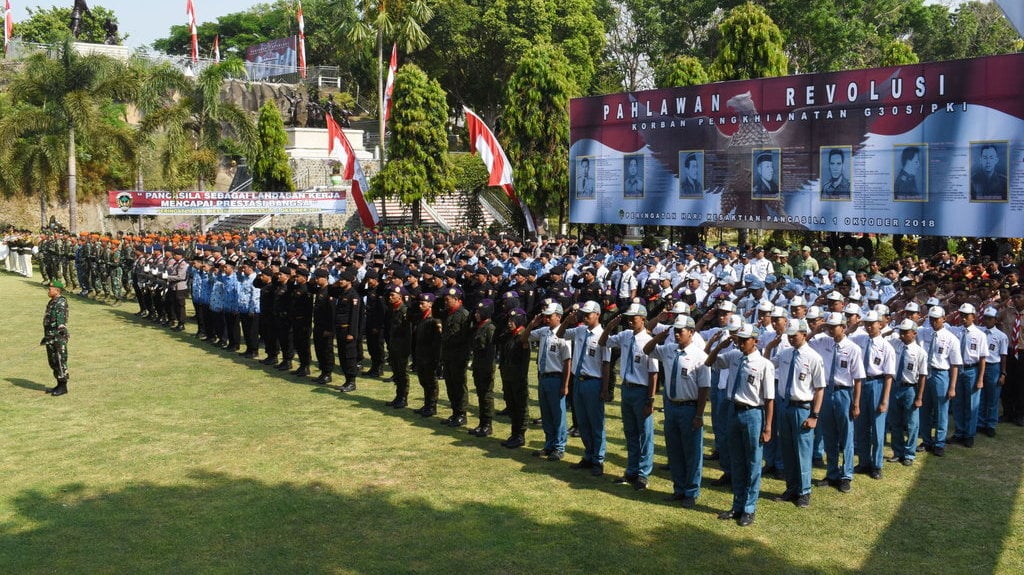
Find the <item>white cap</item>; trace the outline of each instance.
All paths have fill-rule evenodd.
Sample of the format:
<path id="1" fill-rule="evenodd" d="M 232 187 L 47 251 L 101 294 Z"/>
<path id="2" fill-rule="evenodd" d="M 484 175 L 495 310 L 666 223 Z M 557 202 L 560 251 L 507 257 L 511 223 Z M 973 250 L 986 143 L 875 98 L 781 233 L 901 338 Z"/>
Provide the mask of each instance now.
<path id="1" fill-rule="evenodd" d="M 842 313 L 836 312 L 832 312 L 828 314 L 826 320 L 826 324 L 832 326 L 845 325 L 845 319 Z"/>
<path id="2" fill-rule="evenodd" d="M 785 333 L 790 336 L 794 335 L 799 332 L 806 333 L 810 333 L 811 329 L 809 325 L 806 320 L 801 319 L 799 320 L 793 320 L 789 322 L 787 329 Z"/>
<path id="3" fill-rule="evenodd" d="M 918 325 L 912 320 L 908 318 L 903 320 L 898 326 L 899 331 L 918 331 Z"/>
<path id="4" fill-rule="evenodd" d="M 542 311 L 542 315 L 550 315 L 555 314 L 562 315 L 563 313 L 563 308 L 559 303 L 553 302 L 545 306 Z"/>
<path id="5" fill-rule="evenodd" d="M 920 312 L 920 307 L 918 303 L 913 301 L 907 303 L 904 307 L 904 311 L 909 313 L 913 313 Z"/>
<path id="6" fill-rule="evenodd" d="M 935 306 L 939 306 L 941 304 L 940 300 L 936 297 L 931 297 L 926 301 L 926 306 L 931 307 Z"/>
<path id="7" fill-rule="evenodd" d="M 757 310 L 759 312 L 771 312 L 775 306 L 771 302 L 766 300 L 762 300 L 758 305 Z"/>
<path id="8" fill-rule="evenodd" d="M 876 304 L 873 309 L 881 316 L 889 315 L 890 311 L 887 305 L 883 304 Z"/>
<path id="9" fill-rule="evenodd" d="M 787 311 L 784 307 L 780 306 L 774 306 L 771 312 L 771 318 L 789 317 Z"/>
<path id="10" fill-rule="evenodd" d="M 861 320 L 862 323 L 871 323 L 880 321 L 879 315 L 876 311 L 872 310 L 865 313 Z"/>
<path id="11" fill-rule="evenodd" d="M 930 307 L 928 313 L 928 318 L 941 318 L 945 317 L 945 310 L 940 306 L 936 305 Z"/>
<path id="12" fill-rule="evenodd" d="M 983 315 L 985 317 L 997 317 L 999 312 L 996 308 L 992 307 L 989 307 L 984 310 Z"/>
<path id="13" fill-rule="evenodd" d="M 966 315 L 970 314 L 971 315 L 976 315 L 976 308 L 972 304 L 968 303 L 963 303 L 960 307 L 958 311 L 962 314 Z"/>
<path id="14" fill-rule="evenodd" d="M 670 313 L 677 314 L 688 314 L 690 311 L 690 306 L 686 302 L 680 301 L 675 302 L 670 310 Z"/>
<path id="15" fill-rule="evenodd" d="M 647 309 L 643 305 L 636 303 L 632 303 L 622 315 L 629 316 L 634 316 L 647 317 Z"/>
<path id="16" fill-rule="evenodd" d="M 822 317 L 822 309 L 818 306 L 810 306 L 807 311 L 805 315 L 805 319 L 818 319 Z"/>
<path id="17" fill-rule="evenodd" d="M 749 323 L 743 323 L 741 327 L 735 334 L 737 337 L 745 339 L 748 338 L 754 338 L 758 337 L 759 333 L 758 329 Z"/>
<path id="18" fill-rule="evenodd" d="M 859 305 L 855 303 L 848 303 L 844 309 L 844 314 L 852 314 L 861 315 L 861 309 Z"/>
<path id="19" fill-rule="evenodd" d="M 789 303 L 789 307 L 791 308 L 803 306 L 806 306 L 807 304 L 806 300 L 801 296 L 797 295 L 792 298 Z"/>
<path id="20" fill-rule="evenodd" d="M 845 298 L 840 292 L 836 291 L 830 291 L 827 296 L 827 300 L 832 301 L 843 301 Z"/>
<path id="21" fill-rule="evenodd" d="M 738 331 L 743 325 L 742 318 L 738 315 L 734 315 L 729 318 L 726 327 L 727 331 L 734 332 Z"/>
<path id="22" fill-rule="evenodd" d="M 692 272 L 687 275 L 687 280 L 701 280 L 702 278 L 700 274 L 696 272 Z"/>
<path id="23" fill-rule="evenodd" d="M 735 303 L 729 300 L 724 300 L 718 304 L 717 309 L 732 312 L 736 312 L 736 307 Z"/>
<path id="24" fill-rule="evenodd" d="M 601 311 L 600 305 L 595 301 L 589 300 L 580 307 L 580 311 L 584 314 L 595 313 L 600 313 Z"/>
<path id="25" fill-rule="evenodd" d="M 679 315 L 675 320 L 672 327 L 677 330 L 686 328 L 691 329 L 695 329 L 695 323 L 693 318 L 688 315 Z"/>

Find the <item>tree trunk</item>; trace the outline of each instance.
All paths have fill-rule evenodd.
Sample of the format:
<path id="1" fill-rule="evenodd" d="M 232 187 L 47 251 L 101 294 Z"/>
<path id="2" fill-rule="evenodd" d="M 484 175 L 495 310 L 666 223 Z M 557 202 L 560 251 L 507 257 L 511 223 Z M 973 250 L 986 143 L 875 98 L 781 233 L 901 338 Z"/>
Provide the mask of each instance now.
<path id="1" fill-rule="evenodd" d="M 415 199 L 412 204 L 412 225 L 414 229 L 419 228 L 421 220 L 421 199 Z"/>
<path id="2" fill-rule="evenodd" d="M 44 194 L 40 192 L 40 219 L 41 223 L 40 228 L 44 228 L 47 224 L 46 215 L 46 198 Z"/>
<path id="3" fill-rule="evenodd" d="M 68 149 L 68 191 L 69 213 L 69 221 L 68 228 L 72 234 L 77 234 L 78 230 L 77 219 L 78 206 L 77 205 L 77 169 L 76 150 L 75 129 L 72 125 L 69 130 Z"/>

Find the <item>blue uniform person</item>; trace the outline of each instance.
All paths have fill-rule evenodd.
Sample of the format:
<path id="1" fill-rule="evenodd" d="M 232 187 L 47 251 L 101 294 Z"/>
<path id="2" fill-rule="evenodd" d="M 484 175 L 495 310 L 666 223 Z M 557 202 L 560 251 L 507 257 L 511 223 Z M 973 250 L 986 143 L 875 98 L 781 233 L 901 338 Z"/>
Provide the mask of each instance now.
<path id="1" fill-rule="evenodd" d="M 784 399 L 784 412 L 776 419 L 778 426 L 776 438 L 783 462 L 783 472 L 786 484 L 785 492 L 773 499 L 777 501 L 789 501 L 802 508 L 809 507 L 812 483 L 811 477 L 814 437 L 826 385 L 823 359 L 808 343 L 808 337 L 812 330 L 805 319 L 796 319 L 789 322 L 784 335 L 789 338 L 790 346 L 774 356 L 777 378 L 776 397 Z M 775 339 L 781 342 L 782 332 Z"/>
<path id="2" fill-rule="evenodd" d="M 930 325 L 921 329 L 918 334 L 919 342 L 928 354 L 929 364 L 929 373 L 926 383 L 922 407 L 920 437 L 922 442 L 918 447 L 918 452 L 928 451 L 939 457 L 944 456 L 948 425 L 949 403 L 955 395 L 959 369 L 963 362 L 960 350 L 960 341 L 945 325 L 945 310 L 939 306 L 932 306 L 928 313 Z"/>
<path id="3" fill-rule="evenodd" d="M 637 491 L 646 489 L 653 466 L 654 441 L 653 406 L 659 369 L 658 363 L 642 351 L 651 337 L 646 330 L 647 310 L 642 304 L 633 303 L 621 314 L 609 322 L 598 342 L 599 346 L 619 349 L 621 358 L 620 373 L 622 380 L 621 413 L 627 450 L 627 462 L 624 475 L 614 481 L 620 484 L 631 484 Z M 623 317 L 628 321 L 627 329 L 610 336 L 617 328 Z M 611 370 L 611 361 L 605 361 L 603 368 L 603 379 L 608 382 L 608 374 Z"/>
<path id="4" fill-rule="evenodd" d="M 706 365 L 729 369 L 729 379 L 727 388 L 728 418 L 726 422 L 728 435 L 728 447 L 730 451 L 733 498 L 732 508 L 717 515 L 722 520 L 735 519 L 740 526 L 748 526 L 754 522 L 761 481 L 761 463 L 763 456 L 763 444 L 771 438 L 774 415 L 775 380 L 774 366 L 757 351 L 758 329 L 745 322 L 734 336 L 738 348 L 722 353 L 728 342 L 720 342 L 711 352 L 706 361 Z"/>
<path id="5" fill-rule="evenodd" d="M 679 314 L 673 324 L 671 330 L 663 330 L 646 343 L 643 352 L 660 361 L 665 368 L 665 381 L 663 387 L 664 412 L 665 416 L 664 435 L 673 485 L 673 492 L 668 499 L 672 501 L 680 501 L 683 508 L 693 508 L 700 493 L 703 463 L 703 414 L 708 401 L 712 370 L 705 364 L 707 357 L 702 345 L 696 341 L 695 324 L 691 316 Z M 675 342 L 663 343 L 670 333 L 674 333 Z"/>
<path id="6" fill-rule="evenodd" d="M 1006 377 L 1006 367 L 1009 345 L 1009 337 L 997 327 L 999 311 L 989 306 L 983 313 L 983 321 L 988 343 L 988 352 L 979 409 L 978 430 L 989 437 L 994 437 L 996 424 L 998 420 L 1000 393 Z"/>
<path id="7" fill-rule="evenodd" d="M 972 304 L 964 303 L 959 309 L 964 324 L 955 332 L 960 341 L 960 348 L 963 364 L 958 377 L 956 394 L 952 401 L 953 414 L 955 429 L 951 442 L 960 443 L 966 447 L 973 447 L 977 431 L 981 392 L 984 386 L 984 377 L 987 370 L 988 343 L 986 334 L 975 322 L 976 310 Z"/>
<path id="8" fill-rule="evenodd" d="M 605 421 L 605 401 L 610 397 L 608 389 L 602 385 L 602 362 L 611 358 L 608 350 L 597 345 L 603 330 L 599 322 L 601 310 L 599 303 L 591 300 L 584 303 L 579 310 L 575 310 L 566 316 L 557 331 L 557 335 L 572 342 L 573 407 L 577 417 L 579 433 L 585 448 L 583 460 L 603 469 L 606 450 Z M 575 325 L 581 317 L 583 323 Z"/>
<path id="9" fill-rule="evenodd" d="M 892 343 L 898 359 L 891 393 L 890 410 L 888 417 L 893 455 L 888 461 L 892 463 L 898 462 L 905 466 L 912 465 L 916 454 L 915 445 L 919 431 L 919 419 L 926 379 L 928 375 L 928 355 L 917 342 L 918 326 L 912 319 L 906 318 L 898 325 L 899 335 Z"/>
<path id="10" fill-rule="evenodd" d="M 861 385 L 865 374 L 861 348 L 846 337 L 846 324 L 842 313 L 832 311 L 824 324 L 830 337 L 815 339 L 813 344 L 826 366 L 826 388 L 824 400 L 818 423 L 821 427 L 825 449 L 827 469 L 825 478 L 814 482 L 819 487 L 829 486 L 837 488 L 842 493 L 850 492 L 854 469 L 854 420 L 860 415 L 860 401 Z"/>
<path id="11" fill-rule="evenodd" d="M 886 420 L 893 378 L 896 368 L 896 354 L 891 344 L 881 337 L 881 317 L 873 310 L 865 313 L 861 321 L 864 331 L 850 338 L 862 347 L 865 376 L 861 389 L 860 404 L 860 414 L 855 423 L 855 449 L 858 461 L 855 471 L 867 474 L 874 479 L 881 479 L 884 457 L 883 453 L 885 440 Z"/>
<path id="12" fill-rule="evenodd" d="M 538 399 L 545 438 L 544 448 L 539 452 L 546 457 L 555 460 L 561 459 L 564 455 L 567 438 L 566 396 L 568 392 L 572 352 L 569 342 L 555 335 L 561 323 L 563 315 L 562 305 L 550 302 L 517 337 L 523 342 L 538 342 L 537 366 L 538 374 Z M 576 466 L 582 468 L 595 469 L 594 465 L 587 459 Z"/>

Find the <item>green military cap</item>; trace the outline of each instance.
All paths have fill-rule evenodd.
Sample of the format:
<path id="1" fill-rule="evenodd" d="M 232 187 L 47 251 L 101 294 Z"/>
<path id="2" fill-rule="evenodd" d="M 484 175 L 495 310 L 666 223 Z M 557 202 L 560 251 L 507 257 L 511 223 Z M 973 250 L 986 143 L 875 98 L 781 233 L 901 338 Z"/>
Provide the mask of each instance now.
<path id="1" fill-rule="evenodd" d="M 49 282 L 49 287 L 52 287 L 60 289 L 65 289 L 65 285 L 62 281 L 58 279 L 54 279 Z"/>

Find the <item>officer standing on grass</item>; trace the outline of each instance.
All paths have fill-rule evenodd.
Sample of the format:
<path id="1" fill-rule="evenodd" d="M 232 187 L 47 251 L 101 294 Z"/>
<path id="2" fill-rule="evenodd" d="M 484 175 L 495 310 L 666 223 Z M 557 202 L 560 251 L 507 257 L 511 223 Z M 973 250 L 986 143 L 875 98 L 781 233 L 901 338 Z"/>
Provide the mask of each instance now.
<path id="1" fill-rule="evenodd" d="M 336 295 L 335 331 L 338 347 L 338 353 L 343 373 L 346 381 L 340 389 L 344 392 L 351 392 L 356 390 L 356 378 L 358 374 L 358 363 L 360 352 L 360 325 L 362 314 L 362 300 L 353 285 L 356 280 L 356 272 L 350 268 L 341 272 L 335 285 Z"/>
<path id="2" fill-rule="evenodd" d="M 65 286 L 59 279 L 51 281 L 48 290 L 49 301 L 46 307 L 43 320 L 44 335 L 40 343 L 46 347 L 48 363 L 57 382 L 56 386 L 46 390 L 50 395 L 59 396 L 67 393 L 68 371 L 68 355 L 67 344 L 69 337 L 67 325 L 69 317 L 68 303 L 62 292 Z"/>
<path id="3" fill-rule="evenodd" d="M 920 437 L 922 442 L 917 448 L 918 452 L 928 451 L 939 457 L 944 456 L 949 414 L 949 403 L 955 395 L 959 369 L 963 362 L 960 350 L 960 340 L 945 326 L 946 316 L 944 308 L 936 305 L 928 310 L 929 326 L 921 329 L 918 334 L 919 342 L 926 351 L 929 359 L 929 372 L 924 393 L 921 417 Z"/>
<path id="4" fill-rule="evenodd" d="M 463 293 L 460 288 L 450 287 L 442 290 L 445 314 L 441 336 L 441 351 L 446 390 L 453 414 L 443 422 L 450 427 L 461 427 L 466 424 L 466 418 L 468 402 L 468 389 L 466 372 L 470 355 L 473 332 L 472 318 L 470 313 L 463 305 Z"/>
<path id="5" fill-rule="evenodd" d="M 314 273 L 313 286 L 310 291 L 314 294 L 314 299 L 312 319 L 312 336 L 314 349 L 320 373 L 316 380 L 316 384 L 325 385 L 332 381 L 332 375 L 335 363 L 334 344 L 335 333 L 334 331 L 335 303 L 328 293 L 329 272 L 323 268 L 318 268 Z"/>
<path id="6" fill-rule="evenodd" d="M 548 454 L 564 454 L 567 438 L 566 399 L 568 392 L 569 370 L 569 362 L 571 358 L 571 348 L 569 342 L 556 336 L 556 332 L 562 320 L 563 309 L 560 304 L 552 302 L 546 305 L 524 330 L 520 330 L 517 336 L 520 343 L 538 342 L 537 366 L 538 374 L 538 399 L 545 438 L 545 444 L 541 452 Z M 519 398 L 510 399 L 510 411 L 515 407 L 525 421 L 525 405 L 520 406 L 522 392 Z M 576 465 L 576 468 L 595 468 L 590 462 L 585 460 Z"/>

